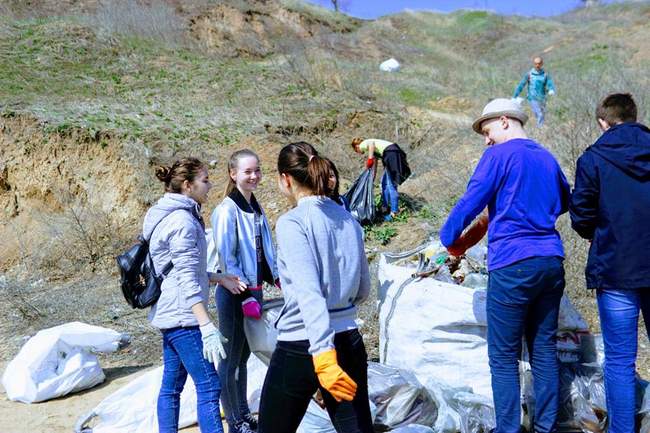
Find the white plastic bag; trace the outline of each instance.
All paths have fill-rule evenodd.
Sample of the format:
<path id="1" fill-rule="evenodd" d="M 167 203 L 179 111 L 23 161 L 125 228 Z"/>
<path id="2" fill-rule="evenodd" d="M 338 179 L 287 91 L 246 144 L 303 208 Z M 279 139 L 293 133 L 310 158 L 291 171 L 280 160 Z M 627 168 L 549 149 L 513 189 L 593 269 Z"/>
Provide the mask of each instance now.
<path id="1" fill-rule="evenodd" d="M 379 67 L 381 71 L 388 72 L 396 72 L 400 70 L 401 66 L 399 62 L 395 59 L 391 58 L 381 63 Z"/>
<path id="2" fill-rule="evenodd" d="M 128 336 L 110 329 L 76 322 L 66 324 L 42 330 L 28 340 L 16 356 L 8 365 L 3 375 L 2 382 L 9 399 L 26 403 L 40 402 L 92 387 L 104 381 L 105 377 L 96 356 L 92 352 L 112 352 L 129 342 Z"/>
<path id="3" fill-rule="evenodd" d="M 434 430 L 430 427 L 422 425 L 416 424 L 411 424 L 391 430 L 392 433 L 434 433 Z"/>
<path id="4" fill-rule="evenodd" d="M 276 345 L 277 337 L 277 331 L 274 324 L 277 320 L 284 303 L 283 299 L 271 299 L 273 300 L 264 301 L 262 319 L 257 319 L 245 317 L 244 324 L 244 330 L 251 352 L 258 356 L 266 365 L 268 365 Z"/>

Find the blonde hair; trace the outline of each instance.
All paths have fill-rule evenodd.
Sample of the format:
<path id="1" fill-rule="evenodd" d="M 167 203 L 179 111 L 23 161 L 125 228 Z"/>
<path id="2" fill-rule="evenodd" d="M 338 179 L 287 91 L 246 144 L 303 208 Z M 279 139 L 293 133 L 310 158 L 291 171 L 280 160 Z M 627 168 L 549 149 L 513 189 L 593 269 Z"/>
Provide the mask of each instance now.
<path id="1" fill-rule="evenodd" d="M 246 157 L 252 157 L 256 158 L 259 164 L 259 158 L 256 153 L 249 149 L 241 149 L 231 154 L 228 164 L 227 169 L 228 181 L 225 188 L 224 193 L 224 198 L 226 197 L 236 189 L 236 184 L 231 175 L 231 171 L 238 168 L 238 164 L 240 159 Z"/>

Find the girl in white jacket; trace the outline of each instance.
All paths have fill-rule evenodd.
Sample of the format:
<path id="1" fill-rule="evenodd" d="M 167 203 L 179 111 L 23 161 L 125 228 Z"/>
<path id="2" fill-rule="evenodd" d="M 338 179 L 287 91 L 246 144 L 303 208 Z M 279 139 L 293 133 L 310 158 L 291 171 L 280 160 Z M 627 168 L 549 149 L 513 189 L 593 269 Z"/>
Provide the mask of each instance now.
<path id="1" fill-rule="evenodd" d="M 250 150 L 244 149 L 231 154 L 228 167 L 228 183 L 222 203 L 215 208 L 211 218 L 220 271 L 237 276 L 247 286 L 244 290 L 218 285 L 215 294 L 219 318 L 219 329 L 228 341 L 224 346 L 228 357 L 219 363 L 219 376 L 223 385 L 221 400 L 230 433 L 247 433 L 257 428 L 257 422 L 250 412 L 246 397 L 247 369 L 246 365 L 250 355 L 250 349 L 244 333 L 244 316 L 256 320 L 261 318 L 262 289 L 263 283 L 274 284 L 277 276 L 271 232 L 266 216 L 254 195 L 262 176 L 258 156 Z"/>

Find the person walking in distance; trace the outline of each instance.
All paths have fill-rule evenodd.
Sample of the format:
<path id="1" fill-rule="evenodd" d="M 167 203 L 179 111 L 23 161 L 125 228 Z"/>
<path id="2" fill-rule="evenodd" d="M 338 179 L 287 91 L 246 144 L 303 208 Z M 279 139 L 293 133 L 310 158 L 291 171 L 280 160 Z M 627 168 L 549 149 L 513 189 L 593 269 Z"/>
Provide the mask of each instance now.
<path id="1" fill-rule="evenodd" d="M 547 95 L 555 95 L 555 85 L 550 75 L 543 68 L 543 60 L 540 56 L 533 59 L 533 68 L 528 71 L 523 77 L 514 91 L 513 98 L 518 99 L 519 95 L 527 85 L 527 99 L 530 105 L 531 109 L 537 120 L 537 126 L 543 126 L 545 118 Z"/>

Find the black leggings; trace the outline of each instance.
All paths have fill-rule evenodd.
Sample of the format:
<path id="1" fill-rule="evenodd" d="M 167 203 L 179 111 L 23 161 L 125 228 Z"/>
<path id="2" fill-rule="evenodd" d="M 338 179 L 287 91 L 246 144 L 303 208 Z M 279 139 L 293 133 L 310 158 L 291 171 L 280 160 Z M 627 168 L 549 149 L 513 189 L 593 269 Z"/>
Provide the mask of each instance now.
<path id="1" fill-rule="evenodd" d="M 335 345 L 339 365 L 357 383 L 357 392 L 352 402 L 343 401 L 339 403 L 319 383 L 315 373 L 312 358 L 308 352 L 309 342 L 305 340 L 291 342 L 279 341 L 271 359 L 262 390 L 261 396 L 258 433 L 295 433 L 307 409 L 311 398 L 317 389 L 321 390 L 326 407 L 334 427 L 338 433 L 372 433 L 373 429 L 369 405 L 367 379 L 367 355 L 360 333 L 356 329 L 335 334 Z"/>

